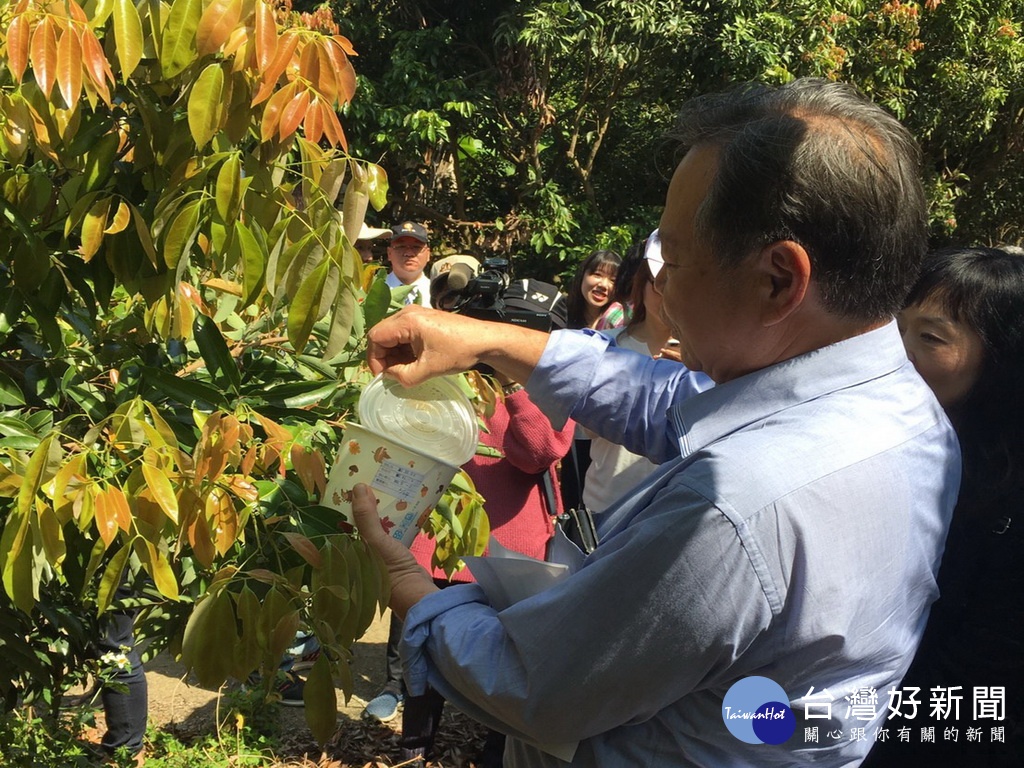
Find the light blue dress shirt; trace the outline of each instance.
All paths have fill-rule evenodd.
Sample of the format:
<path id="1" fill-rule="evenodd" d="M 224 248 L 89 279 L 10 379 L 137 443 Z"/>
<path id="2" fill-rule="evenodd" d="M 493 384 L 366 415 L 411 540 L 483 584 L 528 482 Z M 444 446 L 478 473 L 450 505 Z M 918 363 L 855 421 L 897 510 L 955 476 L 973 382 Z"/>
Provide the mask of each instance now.
<path id="1" fill-rule="evenodd" d="M 767 368 L 696 395 L 693 374 L 607 344 L 603 337 L 577 332 L 554 333 L 527 389 L 556 425 L 568 416 L 664 466 L 610 509 L 599 520 L 600 545 L 577 572 L 550 589 L 496 613 L 477 585 L 450 588 L 421 601 L 407 614 L 402 651 L 411 692 L 428 682 L 463 710 L 510 735 L 505 755 L 508 768 L 566 765 L 535 745 L 580 740 L 573 766 L 855 766 L 870 748 L 875 729 L 885 718 L 888 687 L 897 686 L 921 637 L 929 605 L 937 596 L 935 577 L 959 482 L 959 446 L 943 412 L 907 359 L 894 324 Z M 723 697 L 736 681 L 757 674 L 781 685 L 797 718 L 796 733 L 782 745 L 749 744 L 733 736 L 722 722 Z M 877 715 L 853 708 L 845 698 L 870 687 L 878 693 Z M 818 727 L 819 742 L 808 741 L 809 727 Z"/>

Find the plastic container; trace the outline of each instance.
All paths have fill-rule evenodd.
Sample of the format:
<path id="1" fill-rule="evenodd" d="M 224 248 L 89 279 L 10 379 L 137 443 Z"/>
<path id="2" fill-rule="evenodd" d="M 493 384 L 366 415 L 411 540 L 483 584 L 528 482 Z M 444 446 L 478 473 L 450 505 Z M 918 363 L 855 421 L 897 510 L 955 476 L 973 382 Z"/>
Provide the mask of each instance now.
<path id="1" fill-rule="evenodd" d="M 389 534 L 408 546 L 462 464 L 474 455 L 478 439 L 478 428 L 472 405 L 455 383 L 445 378 L 433 379 L 415 387 L 405 388 L 394 381 L 377 376 L 366 388 L 360 397 L 359 410 L 361 424 L 347 423 L 342 444 L 328 478 L 324 503 L 338 510 L 351 522 L 351 489 L 357 483 L 365 483 L 373 489 L 382 523 Z"/>

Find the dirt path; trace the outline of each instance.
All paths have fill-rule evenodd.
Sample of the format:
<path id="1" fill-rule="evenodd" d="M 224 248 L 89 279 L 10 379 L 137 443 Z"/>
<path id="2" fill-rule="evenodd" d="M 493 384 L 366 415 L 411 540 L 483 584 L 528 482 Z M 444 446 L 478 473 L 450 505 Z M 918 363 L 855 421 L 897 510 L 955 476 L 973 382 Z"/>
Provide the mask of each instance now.
<path id="1" fill-rule="evenodd" d="M 384 664 L 390 612 L 386 612 L 383 617 L 379 617 L 353 649 L 354 693 L 346 704 L 342 692 L 338 690 L 338 732 L 324 754 L 317 745 L 306 724 L 303 707 L 277 707 L 280 750 L 276 756 L 284 762 L 306 759 L 329 768 L 362 767 L 368 764 L 397 765 L 399 753 L 397 739 L 400 728 L 400 717 L 387 724 L 364 720 L 361 715 L 367 701 L 378 693 L 385 680 Z M 147 665 L 147 681 L 149 685 L 149 716 L 151 725 L 171 733 L 186 742 L 216 732 L 218 693 L 187 682 L 183 668 L 166 654 L 162 654 Z M 447 706 L 436 745 L 437 761 L 428 764 L 446 768 L 469 768 L 482 743 L 483 728 L 452 708 Z M 220 705 L 222 711 L 228 704 L 222 699 Z"/>

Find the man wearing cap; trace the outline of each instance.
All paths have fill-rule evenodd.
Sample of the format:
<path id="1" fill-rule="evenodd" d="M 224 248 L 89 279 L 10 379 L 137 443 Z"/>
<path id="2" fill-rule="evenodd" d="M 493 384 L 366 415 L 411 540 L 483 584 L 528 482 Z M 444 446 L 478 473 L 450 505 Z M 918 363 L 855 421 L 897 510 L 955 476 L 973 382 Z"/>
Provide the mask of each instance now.
<path id="1" fill-rule="evenodd" d="M 364 265 L 375 261 L 373 250 L 373 241 L 380 238 L 391 238 L 392 234 L 391 230 L 387 229 L 371 227 L 363 223 L 357 239 L 353 245 L 359 254 Z"/>
<path id="2" fill-rule="evenodd" d="M 405 286 L 412 286 L 405 299 L 405 304 L 418 304 L 430 307 L 430 280 L 424 273 L 431 254 L 428 242 L 428 234 L 424 226 L 416 222 L 406 221 L 393 228 L 388 250 L 388 258 L 392 268 L 386 278 L 386 283 L 392 290 Z"/>

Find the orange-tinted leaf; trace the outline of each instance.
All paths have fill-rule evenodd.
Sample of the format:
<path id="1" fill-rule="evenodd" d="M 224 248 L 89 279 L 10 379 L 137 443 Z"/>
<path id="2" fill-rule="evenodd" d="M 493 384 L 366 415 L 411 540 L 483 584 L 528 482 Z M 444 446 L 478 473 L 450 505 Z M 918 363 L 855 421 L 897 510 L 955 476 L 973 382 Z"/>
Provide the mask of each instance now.
<path id="1" fill-rule="evenodd" d="M 108 548 L 116 536 L 118 526 L 106 492 L 97 493 L 94 500 L 95 520 L 99 535 Z"/>
<path id="2" fill-rule="evenodd" d="M 261 126 L 261 141 L 266 142 L 271 140 L 279 131 L 279 126 L 283 110 L 293 97 L 296 85 L 292 83 L 275 93 L 265 106 Z"/>
<path id="3" fill-rule="evenodd" d="M 228 39 L 233 30 L 238 26 L 241 13 L 241 0 L 213 0 L 203 13 L 198 26 L 196 43 L 198 52 L 201 56 L 214 53 L 220 49 Z"/>
<path id="4" fill-rule="evenodd" d="M 348 56 L 357 56 L 357 54 L 349 39 L 340 35 L 334 35 L 331 39 L 335 41 L 343 50 Z"/>
<path id="5" fill-rule="evenodd" d="M 66 0 L 66 2 L 69 12 L 71 18 L 82 24 L 87 24 L 89 20 L 88 17 L 80 5 L 74 0 Z"/>
<path id="6" fill-rule="evenodd" d="M 333 74 L 337 84 L 337 98 L 342 103 L 346 103 L 352 99 L 356 90 L 356 78 L 354 69 L 348 59 L 341 45 L 337 43 L 336 38 L 332 38 L 324 41 L 324 49 L 333 64 Z"/>
<path id="7" fill-rule="evenodd" d="M 308 90 L 304 88 L 283 108 L 279 125 L 280 137 L 283 142 L 295 132 L 302 121 L 309 105 L 310 95 Z"/>
<path id="8" fill-rule="evenodd" d="M 37 83 L 44 97 L 48 98 L 53 86 L 56 74 L 57 62 L 57 49 L 56 26 L 52 17 L 46 16 L 37 27 L 32 37 L 31 48 L 31 58 L 33 70 Z"/>
<path id="9" fill-rule="evenodd" d="M 308 563 L 314 567 L 319 568 L 321 564 L 321 556 L 319 551 L 313 543 L 305 536 L 296 532 L 285 532 L 282 534 L 296 552 Z"/>
<path id="10" fill-rule="evenodd" d="M 323 117 L 319 106 L 320 102 L 319 98 L 314 98 L 306 112 L 303 125 L 306 139 L 314 143 L 318 143 L 323 135 Z"/>
<path id="11" fill-rule="evenodd" d="M 216 551 L 208 522 L 204 512 L 199 512 L 194 518 L 187 531 L 189 543 L 196 557 L 205 568 L 210 568 L 216 555 Z"/>
<path id="12" fill-rule="evenodd" d="M 92 30 L 87 28 L 83 31 L 81 39 L 83 62 L 88 81 L 102 100 L 109 105 L 111 101 L 107 80 L 114 82 L 113 74 L 102 47 Z"/>
<path id="13" fill-rule="evenodd" d="M 7 45 L 8 65 L 15 82 L 20 84 L 29 60 L 30 27 L 25 15 L 19 15 L 12 20 L 7 33 Z"/>
<path id="14" fill-rule="evenodd" d="M 315 40 L 309 39 L 303 47 L 299 55 L 299 72 L 300 76 L 310 83 L 315 85 L 318 81 L 320 77 L 320 63 L 317 54 L 318 45 Z"/>
<path id="15" fill-rule="evenodd" d="M 222 488 L 215 488 L 210 491 L 205 503 L 206 514 L 213 527 L 213 538 L 216 551 L 221 556 L 225 555 L 231 548 L 237 538 L 238 528 L 238 516 L 229 495 Z"/>
<path id="16" fill-rule="evenodd" d="M 291 62 L 299 41 L 299 34 L 292 30 L 288 30 L 279 38 L 274 58 L 262 74 L 263 85 L 254 98 L 252 104 L 257 104 L 266 99 L 273 90 L 286 68 Z"/>
<path id="17" fill-rule="evenodd" d="M 119 528 L 127 533 L 131 526 L 131 511 L 126 497 L 121 489 L 116 486 L 109 486 L 106 492 L 107 494 L 108 506 L 112 508 L 115 520 Z"/>
<path id="18" fill-rule="evenodd" d="M 327 46 L 331 44 L 326 41 L 317 41 L 316 44 L 310 46 L 316 53 L 318 61 L 318 80 L 310 80 L 317 90 L 329 104 L 333 104 L 337 101 L 339 92 L 337 78 L 331 58 L 327 51 Z"/>
<path id="19" fill-rule="evenodd" d="M 83 73 L 82 64 L 82 49 L 76 25 L 70 25 L 63 33 L 57 46 L 57 63 L 56 80 L 62 96 L 68 108 L 73 110 L 81 94 Z"/>
<path id="20" fill-rule="evenodd" d="M 347 140 L 345 136 L 339 119 L 335 111 L 327 105 L 321 102 L 319 106 L 323 117 L 324 133 L 333 146 L 340 146 L 347 151 Z"/>
<path id="21" fill-rule="evenodd" d="M 323 457 L 317 450 L 308 451 L 295 443 L 292 447 L 290 454 L 293 466 L 303 486 L 308 493 L 319 491 L 322 495 L 326 482 L 326 469 Z"/>
<path id="22" fill-rule="evenodd" d="M 255 33 L 257 65 L 261 73 L 266 71 L 275 57 L 278 43 L 278 31 L 275 16 L 270 4 L 261 0 L 257 0 L 255 11 Z"/>

